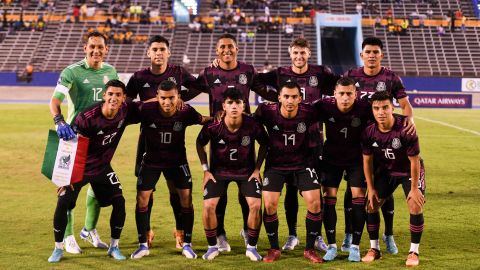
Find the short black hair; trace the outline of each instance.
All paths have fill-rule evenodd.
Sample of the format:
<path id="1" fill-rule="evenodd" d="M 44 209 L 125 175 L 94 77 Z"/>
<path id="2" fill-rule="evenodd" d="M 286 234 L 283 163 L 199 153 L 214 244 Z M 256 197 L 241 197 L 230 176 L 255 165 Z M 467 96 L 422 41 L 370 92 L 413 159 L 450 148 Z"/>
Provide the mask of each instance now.
<path id="1" fill-rule="evenodd" d="M 227 100 L 229 98 L 232 100 L 244 100 L 244 98 L 243 94 L 238 88 L 230 87 L 225 90 L 222 95 L 223 97 L 223 101 Z"/>
<path id="2" fill-rule="evenodd" d="M 148 44 L 149 48 L 153 43 L 157 42 L 158 43 L 165 43 L 168 49 L 169 47 L 169 43 L 168 39 L 167 39 L 164 37 L 160 35 L 156 35 L 154 36 L 153 36 L 149 39 Z"/>
<path id="3" fill-rule="evenodd" d="M 235 45 L 237 45 L 237 42 L 236 37 L 231 34 L 225 33 L 227 34 L 222 34 L 217 40 L 217 45 L 218 43 L 221 39 L 230 39 L 234 41 Z"/>
<path id="4" fill-rule="evenodd" d="M 355 85 L 356 83 L 352 78 L 348 77 L 342 77 L 337 80 L 336 85 L 337 86 L 341 85 L 342 86 L 346 86 Z"/>
<path id="5" fill-rule="evenodd" d="M 381 40 L 379 38 L 375 37 L 366 37 L 362 43 L 362 50 L 364 49 L 366 45 L 379 46 L 383 51 L 383 44 Z"/>
<path id="6" fill-rule="evenodd" d="M 289 80 L 287 82 L 282 85 L 281 84 L 280 91 L 278 93 L 280 96 L 280 92 L 281 94 L 283 88 L 287 88 L 291 89 L 296 88 L 299 92 L 300 94 L 300 91 L 301 87 L 296 82 Z"/>
<path id="7" fill-rule="evenodd" d="M 87 44 L 90 37 L 99 37 L 103 38 L 106 45 L 108 44 L 108 40 L 106 36 L 101 33 L 97 31 L 94 31 L 90 32 L 86 35 L 85 44 Z"/>
<path id="8" fill-rule="evenodd" d="M 370 102 L 373 103 L 375 101 L 380 101 L 389 100 L 393 105 L 393 97 L 386 91 L 376 91 L 370 98 Z"/>
<path id="9" fill-rule="evenodd" d="M 174 82 L 170 80 L 163 80 L 158 87 L 158 90 L 166 91 L 175 90 L 178 92 L 177 84 Z"/>
<path id="10" fill-rule="evenodd" d="M 117 79 L 115 79 L 108 81 L 105 85 L 105 91 L 110 87 L 116 87 L 121 88 L 123 93 L 126 93 L 126 88 L 125 84 L 121 81 Z"/>
<path id="11" fill-rule="evenodd" d="M 297 38 L 290 43 L 289 48 L 295 47 L 306 48 L 310 49 L 310 44 L 308 40 L 302 37 L 298 37 L 300 38 Z"/>

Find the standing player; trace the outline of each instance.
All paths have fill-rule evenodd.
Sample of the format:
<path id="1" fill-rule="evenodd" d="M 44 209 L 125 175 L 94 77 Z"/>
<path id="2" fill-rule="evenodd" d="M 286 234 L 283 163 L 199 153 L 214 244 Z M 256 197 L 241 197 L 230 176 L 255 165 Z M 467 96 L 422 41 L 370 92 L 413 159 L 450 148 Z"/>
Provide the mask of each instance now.
<path id="1" fill-rule="evenodd" d="M 107 254 L 117 260 L 125 260 L 125 256 L 121 254 L 118 244 L 126 216 L 125 211 L 125 202 L 122 192 L 122 186 L 110 163 L 122 135 L 127 125 L 138 121 L 138 108 L 136 104 L 125 104 L 125 86 L 120 80 L 111 80 L 105 84 L 106 90 L 103 95 L 104 101 L 96 104 L 80 113 L 75 121 L 75 126 L 79 134 L 89 138 L 88 153 L 85 166 L 84 177 L 82 181 L 69 186 L 62 187 L 59 193 L 54 218 L 54 226 L 55 248 L 48 261 L 52 263 L 60 261 L 63 256 L 63 239 L 67 223 L 67 212 L 75 207 L 77 197 L 83 186 L 90 183 L 101 207 L 112 205 L 112 211 L 110 219 L 111 235 L 111 242 Z"/>
<path id="2" fill-rule="evenodd" d="M 157 90 L 162 81 L 169 80 L 180 86 L 184 86 L 188 88 L 192 88 L 195 78 L 182 67 L 168 63 L 171 53 L 169 47 L 169 41 L 162 36 L 157 35 L 150 38 L 148 44 L 147 55 L 150 59 L 151 63 L 150 67 L 142 69 L 134 73 L 127 85 L 127 97 L 133 100 L 138 96 L 142 102 L 157 97 Z M 182 249 L 183 238 L 184 232 L 182 227 L 181 214 L 181 205 L 179 196 L 173 181 L 167 181 L 170 197 L 170 202 L 174 215 L 176 223 L 175 235 L 177 248 Z M 135 169 L 135 175 L 138 176 L 138 172 L 141 165 L 142 159 L 145 152 L 145 145 L 143 133 L 140 131 Z M 153 192 L 151 195 L 148 206 L 147 239 L 148 246 L 151 247 L 151 243 L 153 239 L 154 235 L 153 231 L 150 226 L 150 215 L 153 204 Z M 145 127 L 142 124 L 141 130 Z"/>
<path id="3" fill-rule="evenodd" d="M 298 38 L 292 41 L 288 49 L 291 61 L 291 66 L 281 67 L 267 73 L 259 73 L 262 82 L 273 87 L 278 91 L 280 86 L 288 82 L 296 82 L 300 87 L 303 101 L 312 102 L 326 95 L 332 95 L 336 83 L 340 76 L 333 73 L 329 68 L 322 66 L 307 63 L 311 55 L 311 50 L 308 40 L 302 38 Z M 282 248 L 284 250 L 293 250 L 299 243 L 296 230 L 297 226 L 298 205 L 297 188 L 287 183 L 284 204 L 287 223 L 289 231 L 289 236 L 285 244 Z M 312 132 L 316 132 L 319 136 L 311 136 L 312 143 L 317 146 L 315 156 L 321 158 L 322 154 L 323 134 L 321 123 L 316 123 L 312 128 Z M 316 246 L 320 249 L 327 249 L 320 235 L 316 242 Z M 315 164 L 318 172 L 320 172 L 320 166 Z"/>
<path id="4" fill-rule="evenodd" d="M 344 77 L 338 80 L 334 93 L 334 98 L 319 100 L 314 105 L 321 120 L 326 124 L 326 140 L 324 146 L 323 156 L 324 168 L 322 185 L 324 192 L 324 222 L 327 239 L 329 244 L 325 255 L 323 259 L 327 261 L 333 261 L 337 255 L 336 234 L 336 226 L 337 216 L 335 207 L 336 205 L 338 188 L 344 175 L 353 194 L 352 203 L 353 207 L 352 214 L 353 239 L 348 259 L 356 262 L 360 261 L 359 245 L 365 222 L 365 192 L 366 186 L 362 163 L 361 140 L 361 134 L 368 122 L 373 119 L 370 102 L 362 100 L 356 100 L 356 94 L 355 81 L 350 78 Z"/>
<path id="5" fill-rule="evenodd" d="M 362 44 L 362 52 L 360 53 L 364 66 L 358 68 L 352 69 L 345 73 L 345 76 L 355 79 L 358 92 L 357 98 L 362 99 L 367 99 L 374 93 L 378 91 L 385 91 L 398 101 L 404 115 L 407 116 L 404 121 L 405 131 L 411 134 L 415 133 L 415 125 L 413 119 L 413 110 L 406 93 L 405 88 L 399 76 L 385 67 L 381 66 L 381 62 L 384 56 L 382 51 L 384 46 L 380 39 L 373 37 L 369 37 L 364 40 Z M 382 207 L 382 211 L 385 224 L 385 233 L 382 237 L 386 244 L 388 252 L 392 254 L 398 254 L 398 249 L 394 241 L 393 232 L 394 204 L 393 196 L 388 198 Z M 345 197 L 345 206 L 346 228 L 347 230 L 351 228 L 350 213 L 352 207 L 350 203 L 351 194 L 348 188 Z M 346 232 L 344 243 L 341 250 L 348 250 L 350 244 L 352 239 L 351 231 Z"/>
<path id="6" fill-rule="evenodd" d="M 237 61 L 238 49 L 236 38 L 230 34 L 223 34 L 218 38 L 216 46 L 216 52 L 218 60 L 218 67 L 211 66 L 204 69 L 197 79 L 197 83 L 196 88 L 209 95 L 209 100 L 210 116 L 215 116 L 219 111 L 223 110 L 223 93 L 229 88 L 235 88 L 241 91 L 244 99 L 245 109 L 245 113 L 250 113 L 250 108 L 249 101 L 250 90 L 252 90 L 264 98 L 273 101 L 277 100 L 277 93 L 273 91 L 268 92 L 265 86 L 258 81 L 255 68 L 251 65 Z M 219 248 L 219 252 L 230 251 L 230 245 L 228 244 L 224 227 L 224 218 L 227 201 L 226 192 L 217 205 L 217 217 L 218 225 L 217 229 Z M 239 201 L 242 208 L 243 220 L 243 226 L 242 235 L 247 242 L 246 232 L 248 231 L 247 223 L 249 212 L 249 207 L 244 197 L 239 194 Z M 183 100 L 188 100 L 201 93 L 197 91 L 189 91 L 189 94 L 183 96 Z"/>
<path id="7" fill-rule="evenodd" d="M 145 103 L 141 109 L 142 132 L 145 142 L 143 157 L 139 171 L 137 186 L 137 202 L 135 214 L 140 247 L 131 255 L 131 259 L 138 259 L 150 254 L 147 240 L 149 207 L 149 200 L 162 171 L 170 187 L 174 186 L 180 200 L 181 212 L 181 227 L 184 231 L 184 238 L 182 254 L 189 259 L 193 259 L 197 257 L 191 246 L 194 212 L 192 202 L 192 180 L 186 156 L 185 141 L 185 132 L 187 126 L 206 123 L 210 118 L 201 116 L 192 106 L 186 105 L 182 109 L 177 109 L 177 104 L 179 100 L 179 91 L 176 84 L 168 79 L 160 83 L 157 96 L 158 102 Z"/>
<path id="8" fill-rule="evenodd" d="M 103 62 L 105 57 L 108 52 L 107 40 L 100 32 L 92 32 L 87 35 L 86 44 L 84 45 L 85 59 L 71 65 L 64 69 L 61 74 L 49 105 L 50 111 L 54 117 L 54 121 L 57 128 L 57 132 L 59 137 L 66 140 L 74 138 L 75 133 L 70 126 L 75 120 L 78 113 L 97 102 L 101 101 L 105 88 L 105 83 L 113 79 L 119 79 L 115 67 Z M 85 220 L 85 225 L 80 234 L 81 238 L 87 240 L 94 246 L 100 248 L 108 248 L 108 245 L 101 240 L 95 228 L 97 223 L 100 212 L 100 207 L 98 202 L 95 198 L 93 190 L 89 188 L 87 194 L 86 202 L 87 212 Z M 81 250 L 77 243 L 73 234 L 73 212 L 69 211 L 67 228 L 65 232 L 65 246 L 67 252 L 75 254 L 81 253 Z M 68 116 L 66 121 L 61 113 L 61 104 L 66 96 L 68 100 Z"/>
<path id="9" fill-rule="evenodd" d="M 250 117 L 243 115 L 245 105 L 243 96 L 241 91 L 235 88 L 229 88 L 223 93 L 224 97 L 223 108 L 225 115 L 221 121 L 216 121 L 203 128 L 197 139 L 197 150 L 204 172 L 203 184 L 204 192 L 203 222 L 208 243 L 208 249 L 202 258 L 206 260 L 213 260 L 219 253 L 216 236 L 217 225 L 216 208 L 221 196 L 226 192 L 230 182 L 236 182 L 241 193 L 245 197 L 249 207 L 248 224 L 248 242 L 245 255 L 252 261 L 259 261 L 263 258 L 258 254 L 256 247 L 260 230 L 261 210 L 260 168 L 266 155 L 268 136 L 263 126 Z M 207 162 L 207 156 L 204 146 L 210 142 L 210 168 Z M 258 155 L 255 160 L 255 140 L 260 146 Z"/>
<path id="10" fill-rule="evenodd" d="M 303 256 L 313 263 L 322 263 L 323 261 L 315 252 L 314 248 L 315 240 L 320 234 L 322 219 L 320 185 L 317 174 L 310 161 L 311 153 L 309 145 L 309 128 L 315 121 L 314 108 L 307 104 L 301 103 L 300 86 L 290 81 L 281 88 L 278 99 L 279 103 L 273 104 L 260 104 L 255 113 L 255 117 L 267 128 L 270 139 L 264 174 L 262 195 L 264 199 L 265 212 L 263 217 L 265 228 L 271 247 L 263 260 L 267 262 L 273 262 L 280 258 L 281 253 L 278 241 L 278 220 L 277 211 L 279 198 L 284 184 L 289 183 L 297 187 L 301 192 L 307 206 L 306 225 L 306 247 Z"/>
<path id="11" fill-rule="evenodd" d="M 371 262 L 382 257 L 381 256 L 378 240 L 379 234 L 380 217 L 378 211 L 383 202 L 393 193 L 398 186 L 402 185 L 407 201 L 410 217 L 411 246 L 406 262 L 406 266 L 417 266 L 419 262 L 419 245 L 424 225 L 423 209 L 424 201 L 425 184 L 423 163 L 419 156 L 419 144 L 417 134 L 409 134 L 404 131 L 405 116 L 393 114 L 394 108 L 392 98 L 385 90 L 372 95 L 372 108 L 376 123 L 369 125 L 362 135 L 362 144 L 364 169 L 368 190 L 367 226 L 370 238 L 371 247 L 367 254 L 362 258 L 362 262 Z"/>

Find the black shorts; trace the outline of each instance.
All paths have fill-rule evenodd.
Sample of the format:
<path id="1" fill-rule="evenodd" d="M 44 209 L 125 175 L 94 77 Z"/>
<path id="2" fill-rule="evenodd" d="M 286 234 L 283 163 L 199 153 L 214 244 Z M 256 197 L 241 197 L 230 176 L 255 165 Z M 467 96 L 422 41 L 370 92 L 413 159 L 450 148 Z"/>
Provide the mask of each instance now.
<path id="1" fill-rule="evenodd" d="M 140 169 L 139 175 L 137 179 L 137 191 L 141 191 L 154 190 L 157 183 L 160 177 L 162 172 L 163 172 L 166 180 L 174 183 L 175 188 L 180 189 L 192 189 L 192 179 L 190 171 L 188 164 L 184 164 L 177 167 L 162 169 L 150 168 L 144 165 Z"/>
<path id="2" fill-rule="evenodd" d="M 264 176 L 263 183 L 262 187 L 263 191 L 276 192 L 281 192 L 284 184 L 287 184 L 295 186 L 301 191 L 307 191 L 311 190 L 320 189 L 320 185 L 318 177 L 316 172 L 314 168 L 303 168 L 305 169 L 293 170 L 286 170 L 266 169 L 264 172 Z"/>
<path id="3" fill-rule="evenodd" d="M 367 187 L 364 174 L 363 167 L 362 165 L 356 165 L 345 167 L 341 166 L 337 166 L 326 163 L 326 165 L 322 174 L 322 186 L 334 188 L 338 188 L 341 182 L 343 175 L 344 177 L 351 187 L 363 188 Z"/>
<path id="4" fill-rule="evenodd" d="M 376 169 L 374 177 L 374 185 L 380 199 L 385 199 L 392 195 L 396 189 L 401 183 L 405 196 L 407 197 L 411 189 L 411 178 L 408 176 L 391 176 L 382 169 Z M 425 182 L 425 170 L 423 160 L 420 160 L 420 174 L 418 188 L 425 196 L 426 187 Z"/>
<path id="5" fill-rule="evenodd" d="M 248 197 L 261 198 L 262 186 L 256 181 L 252 180 L 248 182 L 248 178 L 241 178 L 235 179 L 219 176 L 215 176 L 216 182 L 212 181 L 208 181 L 205 186 L 203 196 L 204 200 L 213 198 L 217 198 L 222 196 L 227 193 L 228 185 L 232 182 L 237 183 L 238 188 L 240 192 L 244 197 Z"/>
<path id="6" fill-rule="evenodd" d="M 122 186 L 116 174 L 112 168 L 109 164 L 101 173 L 96 175 L 90 176 L 85 176 L 85 180 L 90 183 L 92 188 L 99 203 L 100 207 L 105 207 L 111 205 L 112 199 L 116 197 L 123 196 L 122 191 Z"/>

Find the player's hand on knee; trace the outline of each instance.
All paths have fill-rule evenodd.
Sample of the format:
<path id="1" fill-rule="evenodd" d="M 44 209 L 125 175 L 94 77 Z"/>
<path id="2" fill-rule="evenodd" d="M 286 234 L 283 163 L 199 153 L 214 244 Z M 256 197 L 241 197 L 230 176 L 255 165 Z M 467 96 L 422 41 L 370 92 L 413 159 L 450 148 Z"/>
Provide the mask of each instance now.
<path id="1" fill-rule="evenodd" d="M 407 197 L 407 201 L 413 200 L 412 201 L 415 205 L 419 207 L 423 207 L 424 203 L 425 203 L 424 196 L 420 190 L 416 188 L 412 188 Z"/>
<path id="2" fill-rule="evenodd" d="M 57 135 L 58 135 L 60 139 L 67 141 L 72 139 L 76 136 L 75 132 L 70 125 L 66 123 L 63 117 L 63 115 L 59 114 L 54 117 L 54 122 L 56 126 Z"/>
<path id="3" fill-rule="evenodd" d="M 378 194 L 376 190 L 373 189 L 368 191 L 368 206 L 373 210 L 374 208 L 375 210 L 378 205 L 380 201 Z"/>

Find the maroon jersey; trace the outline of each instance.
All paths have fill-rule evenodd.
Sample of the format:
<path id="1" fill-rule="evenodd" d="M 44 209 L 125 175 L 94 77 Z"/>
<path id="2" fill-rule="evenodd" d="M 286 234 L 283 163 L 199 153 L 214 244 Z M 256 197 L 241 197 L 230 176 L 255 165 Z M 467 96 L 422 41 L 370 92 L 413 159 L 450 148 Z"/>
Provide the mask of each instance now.
<path id="1" fill-rule="evenodd" d="M 346 72 L 344 76 L 352 78 L 356 81 L 357 93 L 358 99 L 366 99 L 370 98 L 372 94 L 378 91 L 386 91 L 397 100 L 403 98 L 407 97 L 406 91 L 402 81 L 399 76 L 389 69 L 383 66 L 380 71 L 377 75 L 371 76 L 364 73 L 363 67 L 359 67 L 350 70 Z"/>
<path id="2" fill-rule="evenodd" d="M 270 168 L 280 170 L 295 170 L 309 167 L 311 158 L 311 152 L 309 146 L 309 127 L 316 121 L 313 107 L 311 105 L 302 103 L 299 106 L 297 115 L 291 119 L 284 118 L 280 112 L 280 108 L 281 104 L 265 104 L 260 104 L 255 113 L 255 117 L 266 127 L 269 135 L 269 145 L 265 168 Z"/>
<path id="3" fill-rule="evenodd" d="M 291 66 L 281 67 L 267 73 L 262 73 L 258 75 L 262 83 L 272 86 L 279 91 L 281 87 L 289 81 L 296 82 L 301 88 L 302 99 L 307 102 L 312 102 L 326 95 L 333 95 L 333 91 L 335 87 L 336 83 L 340 76 L 333 73 L 329 68 L 318 65 L 310 65 L 309 63 L 307 71 L 301 74 L 298 74 L 293 71 Z"/>
<path id="4" fill-rule="evenodd" d="M 323 159 L 329 163 L 338 166 L 349 166 L 362 164 L 361 135 L 368 122 L 372 120 L 373 118 L 370 102 L 362 101 L 355 101 L 351 110 L 345 113 L 342 112 L 338 109 L 335 98 L 327 98 L 313 103 L 319 119 L 325 123 L 326 131 L 326 140 L 324 146 Z"/>
<path id="5" fill-rule="evenodd" d="M 108 119 L 103 116 L 101 109 L 103 102 L 100 102 L 80 113 L 75 120 L 75 124 L 79 133 L 84 136 L 89 138 L 88 152 L 84 175 L 95 175 L 101 173 L 111 161 L 126 126 L 140 121 L 138 108 L 140 103 L 124 103 L 121 107 L 114 119 Z"/>
<path id="6" fill-rule="evenodd" d="M 376 122 L 368 126 L 364 131 L 362 135 L 362 144 L 363 154 L 368 155 L 373 155 L 375 167 L 379 166 L 387 170 L 391 176 L 410 176 L 410 161 L 407 157 L 419 155 L 420 152 L 417 134 L 409 135 L 403 132 L 403 123 L 405 116 L 394 114 L 395 122 L 391 131 L 384 133 L 379 130 Z"/>
<path id="7" fill-rule="evenodd" d="M 143 163 L 149 167 L 162 169 L 167 168 L 176 167 L 187 163 L 185 143 L 185 135 L 186 127 L 192 125 L 201 123 L 202 119 L 202 115 L 197 112 L 194 108 L 186 103 L 183 109 L 179 110 L 171 117 L 163 117 L 160 112 L 159 105 L 157 102 L 151 102 L 143 105 L 140 111 L 142 128 L 142 133 L 145 137 L 145 153 L 143 159 Z"/>
<path id="8" fill-rule="evenodd" d="M 263 126 L 250 116 L 243 116 L 243 121 L 241 126 L 236 132 L 230 132 L 223 120 L 219 122 L 217 121 L 213 122 L 208 125 L 205 125 L 198 136 L 197 140 L 200 144 L 205 145 L 210 141 L 210 169 L 212 174 L 227 177 L 234 177 L 243 178 L 248 177 L 254 172 L 256 160 L 254 144 L 255 140 L 262 145 L 268 144 L 268 136 Z"/>
<path id="9" fill-rule="evenodd" d="M 265 96 L 266 88 L 258 79 L 255 68 L 251 65 L 239 62 L 236 68 L 232 70 L 225 70 L 218 67 L 206 67 L 197 79 L 197 88 L 203 92 L 209 94 L 209 101 L 210 115 L 213 116 L 219 111 L 223 110 L 222 106 L 223 98 L 223 94 L 227 88 L 233 87 L 239 89 L 242 93 L 244 97 L 245 109 L 245 113 L 250 113 L 249 99 L 250 91 L 251 90 L 261 95 L 268 100 L 276 99 L 277 95 L 275 92 L 271 92 L 269 96 Z"/>
<path id="10" fill-rule="evenodd" d="M 183 67 L 175 65 L 168 64 L 167 68 L 165 72 L 157 75 L 152 73 L 150 68 L 146 68 L 141 70 L 134 73 L 130 79 L 126 87 L 127 96 L 132 99 L 134 99 L 139 95 L 140 100 L 143 101 L 153 98 L 157 97 L 157 90 L 159 85 L 162 81 L 169 80 L 175 82 L 180 88 L 180 85 L 189 88 L 193 87 L 195 82 L 196 78 L 183 68 Z M 179 93 L 182 94 L 181 90 Z"/>

